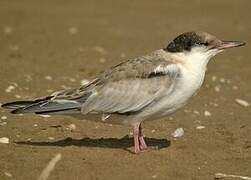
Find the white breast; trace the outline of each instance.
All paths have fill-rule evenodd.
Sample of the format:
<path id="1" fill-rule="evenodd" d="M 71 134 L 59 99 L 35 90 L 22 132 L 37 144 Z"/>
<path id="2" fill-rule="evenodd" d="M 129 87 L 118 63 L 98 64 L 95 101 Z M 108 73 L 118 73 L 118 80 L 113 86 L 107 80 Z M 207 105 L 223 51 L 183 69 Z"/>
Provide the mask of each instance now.
<path id="1" fill-rule="evenodd" d="M 180 61 L 182 62 L 178 64 L 181 74 L 180 75 L 175 81 L 172 92 L 173 93 L 169 94 L 156 104 L 152 109 L 152 110 L 156 112 L 153 114 L 158 114 L 158 116 L 164 116 L 169 114 L 175 111 L 185 105 L 192 96 L 195 95 L 203 83 L 206 70 L 206 66 L 210 58 L 206 56 L 204 56 L 198 53 L 194 53 L 189 55 L 184 56 L 184 54 L 182 54 L 174 58 L 182 60 Z"/>

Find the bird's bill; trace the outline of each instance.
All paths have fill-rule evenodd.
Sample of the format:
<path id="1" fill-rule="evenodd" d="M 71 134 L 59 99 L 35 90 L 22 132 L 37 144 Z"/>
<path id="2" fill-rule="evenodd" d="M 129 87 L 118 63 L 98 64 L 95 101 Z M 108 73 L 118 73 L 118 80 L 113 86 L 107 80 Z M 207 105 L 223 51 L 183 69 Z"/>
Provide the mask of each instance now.
<path id="1" fill-rule="evenodd" d="M 217 49 L 223 50 L 226 49 L 236 47 L 243 46 L 247 43 L 239 41 L 221 41 L 223 42 L 219 45 L 218 45 Z"/>

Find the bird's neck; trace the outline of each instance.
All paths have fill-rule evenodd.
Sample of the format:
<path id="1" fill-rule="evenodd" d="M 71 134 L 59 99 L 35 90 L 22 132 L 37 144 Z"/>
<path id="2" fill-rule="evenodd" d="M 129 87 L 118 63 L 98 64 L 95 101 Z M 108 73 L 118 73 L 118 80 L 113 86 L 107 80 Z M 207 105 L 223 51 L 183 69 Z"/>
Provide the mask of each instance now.
<path id="1" fill-rule="evenodd" d="M 206 54 L 201 53 L 197 52 L 199 53 L 194 52 L 196 53 L 172 53 L 173 58 L 177 59 L 180 63 L 179 64 L 184 68 L 194 73 L 204 73 L 206 72 L 206 68 L 209 61 L 211 57 Z"/>

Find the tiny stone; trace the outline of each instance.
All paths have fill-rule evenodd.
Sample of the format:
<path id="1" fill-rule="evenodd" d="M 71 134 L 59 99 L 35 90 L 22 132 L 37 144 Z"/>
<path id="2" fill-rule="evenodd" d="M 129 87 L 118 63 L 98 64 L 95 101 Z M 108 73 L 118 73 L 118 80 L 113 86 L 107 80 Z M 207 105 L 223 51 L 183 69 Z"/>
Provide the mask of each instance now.
<path id="1" fill-rule="evenodd" d="M 153 179 L 157 178 L 157 175 L 153 175 L 152 178 L 155 178 Z"/>
<path id="2" fill-rule="evenodd" d="M 78 33 L 79 31 L 77 27 L 70 27 L 68 30 L 71 35 L 74 35 Z"/>
<path id="3" fill-rule="evenodd" d="M 52 117 L 50 116 L 51 115 L 41 114 L 37 116 L 43 117 L 46 118 Z"/>
<path id="4" fill-rule="evenodd" d="M 121 53 L 120 56 L 121 58 L 125 58 L 126 57 L 125 53 Z"/>
<path id="5" fill-rule="evenodd" d="M 240 88 L 237 86 L 233 86 L 232 89 L 234 90 L 238 90 Z"/>
<path id="6" fill-rule="evenodd" d="M 101 54 L 103 55 L 107 54 L 107 52 L 104 48 L 99 46 L 95 46 L 94 49 L 95 50 Z"/>
<path id="7" fill-rule="evenodd" d="M 153 133 L 157 131 L 154 129 L 150 131 Z"/>
<path id="8" fill-rule="evenodd" d="M 8 26 L 6 26 L 3 28 L 3 32 L 6 34 L 9 34 L 13 32 L 13 31 L 12 27 Z"/>
<path id="9" fill-rule="evenodd" d="M 0 122 L 0 126 L 3 126 L 7 124 L 7 122 Z"/>
<path id="10" fill-rule="evenodd" d="M 12 174 L 8 172 L 4 172 L 5 176 L 10 177 L 12 177 Z"/>
<path id="11" fill-rule="evenodd" d="M 9 49 L 13 51 L 18 51 L 19 50 L 19 46 L 17 45 L 11 45 L 10 44 Z"/>
<path id="12" fill-rule="evenodd" d="M 20 99 L 22 97 L 19 95 L 15 95 L 15 98 Z"/>
<path id="13" fill-rule="evenodd" d="M 235 99 L 236 103 L 237 103 L 242 106 L 245 107 L 251 106 L 249 105 L 251 104 L 246 101 L 242 99 L 237 99 L 239 98 Z"/>
<path id="14" fill-rule="evenodd" d="M 48 137 L 49 140 L 55 140 L 55 138 L 53 137 Z"/>
<path id="15" fill-rule="evenodd" d="M 54 91 L 50 89 L 47 90 L 48 93 L 52 93 Z"/>
<path id="16" fill-rule="evenodd" d="M 32 79 L 31 75 L 27 74 L 26 73 L 25 78 L 26 82 L 30 82 Z"/>
<path id="17" fill-rule="evenodd" d="M 216 76 L 212 76 L 212 80 L 213 82 L 216 81 L 217 77 Z"/>
<path id="18" fill-rule="evenodd" d="M 68 79 L 72 82 L 76 82 L 76 79 L 72 78 L 70 78 Z"/>
<path id="19" fill-rule="evenodd" d="M 37 124 L 32 125 L 35 127 L 36 127 L 39 125 Z"/>
<path id="20" fill-rule="evenodd" d="M 15 89 L 15 86 L 11 85 L 9 86 L 5 89 L 6 94 L 7 93 L 11 93 L 10 92 Z"/>
<path id="21" fill-rule="evenodd" d="M 192 112 L 190 110 L 186 109 L 184 109 L 184 112 L 187 113 Z"/>
<path id="22" fill-rule="evenodd" d="M 1 120 L 6 120 L 7 118 L 7 116 L 1 116 Z"/>
<path id="23" fill-rule="evenodd" d="M 204 114 L 204 115 L 208 117 L 209 116 L 211 116 L 211 113 L 209 111 L 205 111 Z"/>
<path id="24" fill-rule="evenodd" d="M 183 128 L 177 128 L 172 134 L 172 135 L 174 138 L 183 136 L 184 135 L 184 131 Z"/>
<path id="25" fill-rule="evenodd" d="M 216 85 L 214 89 L 215 89 L 216 92 L 219 92 L 220 90 L 220 86 L 218 85 Z"/>
<path id="26" fill-rule="evenodd" d="M 9 143 L 9 138 L 5 137 L 1 137 L 3 138 L 0 138 L 0 143 L 7 144 Z"/>
<path id="27" fill-rule="evenodd" d="M 204 126 L 197 126 L 196 129 L 204 129 L 206 127 Z"/>
<path id="28" fill-rule="evenodd" d="M 224 78 L 220 78 L 220 81 L 221 83 L 225 83 L 225 79 Z"/>
<path id="29" fill-rule="evenodd" d="M 170 116 L 169 119 L 170 120 L 174 120 L 174 118 Z"/>
<path id="30" fill-rule="evenodd" d="M 45 79 L 48 80 L 52 80 L 52 77 L 50 76 L 45 76 Z"/>
<path id="31" fill-rule="evenodd" d="M 104 58 L 100 58 L 99 61 L 101 63 L 105 63 L 106 61 L 106 59 Z"/>
<path id="32" fill-rule="evenodd" d="M 76 129 L 76 125 L 75 124 L 71 124 L 67 127 L 70 131 L 74 131 Z"/>
<path id="33" fill-rule="evenodd" d="M 199 115 L 200 114 L 199 111 L 195 110 L 194 109 L 193 113 Z"/>

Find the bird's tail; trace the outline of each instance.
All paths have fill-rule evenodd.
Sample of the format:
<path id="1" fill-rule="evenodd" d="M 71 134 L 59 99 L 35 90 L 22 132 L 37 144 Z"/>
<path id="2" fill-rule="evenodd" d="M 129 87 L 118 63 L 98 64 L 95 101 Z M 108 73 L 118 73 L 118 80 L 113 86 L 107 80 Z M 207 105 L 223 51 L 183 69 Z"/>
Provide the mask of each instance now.
<path id="1" fill-rule="evenodd" d="M 16 114 L 32 113 L 41 114 L 45 114 L 58 113 L 56 114 L 72 113 L 77 111 L 79 112 L 81 108 L 81 104 L 79 102 L 71 100 L 50 100 L 50 97 L 47 97 L 47 98 L 35 100 L 33 101 L 18 101 L 7 103 L 2 105 L 3 108 L 12 109 L 11 113 Z"/>

